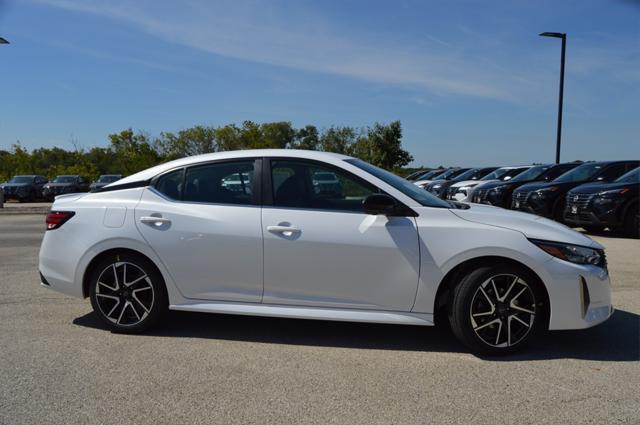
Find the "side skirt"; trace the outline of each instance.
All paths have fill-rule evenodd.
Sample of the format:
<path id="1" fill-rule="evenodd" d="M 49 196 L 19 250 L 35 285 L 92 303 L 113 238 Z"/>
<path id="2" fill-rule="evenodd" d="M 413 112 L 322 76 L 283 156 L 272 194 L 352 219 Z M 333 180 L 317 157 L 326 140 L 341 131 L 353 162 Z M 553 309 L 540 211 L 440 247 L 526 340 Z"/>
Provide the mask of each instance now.
<path id="1" fill-rule="evenodd" d="M 323 308 L 289 306 L 269 304 L 236 303 L 222 302 L 194 302 L 168 306 L 172 310 L 226 314 L 304 319 L 339 321 L 395 324 L 429 326 L 434 326 L 433 314 L 405 312 L 361 310 L 351 309 Z"/>

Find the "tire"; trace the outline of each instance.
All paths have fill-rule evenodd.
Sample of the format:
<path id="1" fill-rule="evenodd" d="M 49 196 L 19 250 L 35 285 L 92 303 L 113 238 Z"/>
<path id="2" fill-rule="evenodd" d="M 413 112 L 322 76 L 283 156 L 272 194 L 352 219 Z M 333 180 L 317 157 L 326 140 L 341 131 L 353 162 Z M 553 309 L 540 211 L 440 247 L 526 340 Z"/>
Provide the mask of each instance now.
<path id="1" fill-rule="evenodd" d="M 449 319 L 454 335 L 473 352 L 478 354 L 501 355 L 512 353 L 524 347 L 546 327 L 547 315 L 546 297 L 536 277 L 526 269 L 508 264 L 479 267 L 465 275 L 454 289 L 453 297 L 449 310 Z"/>
<path id="2" fill-rule="evenodd" d="M 605 227 L 601 226 L 589 225 L 581 225 L 581 227 L 589 233 L 599 233 L 604 231 Z"/>
<path id="3" fill-rule="evenodd" d="M 630 206 L 627 210 L 624 221 L 624 233 L 628 236 L 634 238 L 640 238 L 640 211 L 638 203 Z"/>
<path id="4" fill-rule="evenodd" d="M 113 331 L 121 333 L 139 333 L 148 329 L 156 323 L 166 311 L 168 303 L 165 284 L 161 275 L 153 263 L 144 256 L 133 253 L 126 252 L 110 254 L 100 261 L 91 272 L 89 284 L 91 304 L 96 315 Z"/>
<path id="5" fill-rule="evenodd" d="M 565 223 L 564 218 L 564 214 L 565 204 L 564 200 L 558 200 L 554 205 L 552 211 L 552 219 L 560 223 Z"/>

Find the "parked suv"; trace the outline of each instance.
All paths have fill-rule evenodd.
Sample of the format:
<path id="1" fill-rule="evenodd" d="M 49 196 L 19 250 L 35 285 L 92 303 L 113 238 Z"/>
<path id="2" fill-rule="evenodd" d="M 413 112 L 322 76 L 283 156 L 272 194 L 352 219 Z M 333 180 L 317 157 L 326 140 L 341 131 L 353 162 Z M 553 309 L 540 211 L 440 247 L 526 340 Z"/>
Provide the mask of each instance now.
<path id="1" fill-rule="evenodd" d="M 13 177 L 7 182 L 0 185 L 0 189 L 3 189 L 5 200 L 15 199 L 21 202 L 26 201 L 33 201 L 41 197 L 42 188 L 45 183 L 47 183 L 47 178 L 39 175 L 18 175 Z"/>
<path id="2" fill-rule="evenodd" d="M 567 194 L 564 215 L 565 223 L 581 227 L 588 231 L 600 231 L 607 227 L 613 230 L 622 230 L 631 237 L 638 237 L 640 232 L 640 223 L 639 219 L 640 213 L 639 197 L 640 189 L 640 168 L 636 168 L 609 184 L 587 184 L 576 187 Z"/>
<path id="3" fill-rule="evenodd" d="M 65 194 L 83 192 L 89 192 L 89 184 L 87 179 L 79 175 L 59 175 L 55 179 L 44 186 L 42 192 L 43 197 L 48 200 L 53 200 L 54 197 L 58 195 Z"/>
<path id="4" fill-rule="evenodd" d="M 414 181 L 429 180 L 447 171 L 447 169 L 443 168 L 435 169 L 428 171 L 422 170 L 418 172 L 413 173 L 406 177 L 406 179 L 413 182 Z"/>
<path id="5" fill-rule="evenodd" d="M 465 172 L 460 174 L 453 179 L 445 180 L 438 179 L 433 181 L 424 188 L 428 191 L 442 199 L 445 199 L 449 188 L 452 184 L 464 181 L 477 181 L 499 168 L 497 167 L 485 167 L 481 168 L 472 168 Z"/>
<path id="6" fill-rule="evenodd" d="M 497 169 L 478 180 L 465 180 L 456 182 L 449 187 L 447 195 L 447 199 L 461 201 L 470 202 L 475 191 L 490 183 L 507 181 L 518 175 L 531 167 L 532 166 L 511 166 L 509 167 L 502 167 Z"/>
<path id="7" fill-rule="evenodd" d="M 90 190 L 93 191 L 101 188 L 109 184 L 119 180 L 123 177 L 121 174 L 109 174 L 107 175 L 103 175 L 99 176 L 99 178 L 90 185 Z"/>
<path id="8" fill-rule="evenodd" d="M 640 161 L 629 161 L 589 162 L 574 168 L 550 182 L 528 183 L 513 191 L 511 209 L 529 212 L 560 221 L 562 221 L 564 212 L 566 195 L 568 191 L 582 184 L 589 183 L 607 183 L 612 182 L 630 170 L 639 166 Z"/>
<path id="9" fill-rule="evenodd" d="M 432 176 L 431 175 L 430 179 L 422 178 L 419 180 L 414 182 L 414 184 L 426 190 L 426 186 L 433 181 L 438 180 L 451 180 L 455 178 L 471 169 L 469 168 L 451 168 L 438 175 Z"/>
<path id="10" fill-rule="evenodd" d="M 538 165 L 530 168 L 526 171 L 507 181 L 500 181 L 490 182 L 477 189 L 473 194 L 472 202 L 486 204 L 505 208 L 509 208 L 512 202 L 512 195 L 514 190 L 528 183 L 537 182 L 549 182 L 582 163 L 577 162 L 572 163 Z"/>

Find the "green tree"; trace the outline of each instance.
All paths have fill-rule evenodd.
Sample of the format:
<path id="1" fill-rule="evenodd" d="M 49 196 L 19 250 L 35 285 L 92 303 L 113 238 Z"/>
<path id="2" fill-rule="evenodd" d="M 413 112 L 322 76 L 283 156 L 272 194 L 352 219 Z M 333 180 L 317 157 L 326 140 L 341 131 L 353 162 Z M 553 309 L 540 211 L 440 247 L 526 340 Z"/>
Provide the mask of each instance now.
<path id="1" fill-rule="evenodd" d="M 111 145 L 112 150 L 116 153 L 116 161 L 122 171 L 123 174 L 129 175 L 158 164 L 161 158 L 149 141 L 149 137 L 141 132 L 136 133 L 130 128 L 117 133 L 108 135 Z"/>

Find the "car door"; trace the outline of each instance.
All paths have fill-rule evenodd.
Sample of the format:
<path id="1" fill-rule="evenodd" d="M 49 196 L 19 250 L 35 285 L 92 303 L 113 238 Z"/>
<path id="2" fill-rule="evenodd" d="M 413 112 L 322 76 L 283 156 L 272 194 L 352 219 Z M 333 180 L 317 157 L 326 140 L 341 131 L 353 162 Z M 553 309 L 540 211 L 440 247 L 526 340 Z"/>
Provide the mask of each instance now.
<path id="1" fill-rule="evenodd" d="M 157 178 L 150 188 L 145 189 L 135 212 L 136 224 L 144 238 L 161 259 L 184 296 L 193 299 L 250 302 L 260 302 L 262 295 L 262 240 L 260 207 L 252 187 L 255 183 L 254 179 L 256 162 L 253 158 L 247 160 L 219 161 L 171 171 Z M 234 180 L 239 174 L 240 182 L 231 189 L 226 182 Z"/>
<path id="2" fill-rule="evenodd" d="M 324 307 L 410 311 L 414 302 L 419 276 L 419 254 L 418 235 L 415 220 L 411 217 L 392 217 L 368 215 L 363 212 L 362 201 L 369 195 L 380 191 L 376 187 L 345 170 L 322 163 L 291 159 L 266 159 L 264 175 L 265 187 L 262 221 L 264 240 L 264 303 Z M 320 179 L 313 176 L 326 176 L 325 172 L 335 175 L 337 182 L 330 185 L 320 184 Z"/>

